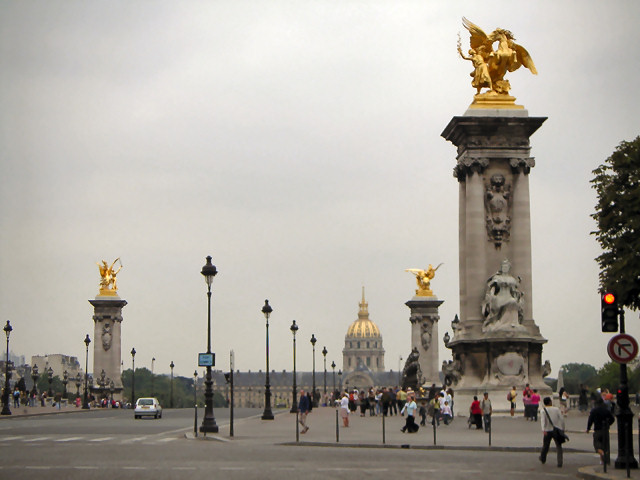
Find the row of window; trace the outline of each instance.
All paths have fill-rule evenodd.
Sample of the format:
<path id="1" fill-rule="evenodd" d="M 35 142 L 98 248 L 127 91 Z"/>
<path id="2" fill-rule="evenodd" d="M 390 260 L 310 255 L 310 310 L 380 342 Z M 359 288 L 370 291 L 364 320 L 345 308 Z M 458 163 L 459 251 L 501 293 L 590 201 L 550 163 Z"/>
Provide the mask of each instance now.
<path id="1" fill-rule="evenodd" d="M 362 348 L 361 344 L 366 342 L 357 341 L 357 342 L 350 341 L 349 344 L 349 348 L 354 348 L 354 343 L 357 345 L 355 348 Z M 378 348 L 378 343 L 377 341 L 373 342 L 367 341 L 366 344 L 366 348 Z M 373 346 L 370 346 L 372 342 Z"/>
<path id="2" fill-rule="evenodd" d="M 359 357 L 355 358 L 357 359 L 352 359 L 350 356 L 348 359 L 348 367 L 351 368 L 355 365 L 352 365 L 352 360 L 355 360 L 356 366 L 362 363 L 362 359 Z M 366 359 L 366 363 L 367 367 L 371 367 L 371 357 L 367 357 Z M 376 367 L 379 368 L 380 366 L 380 357 L 376 357 Z"/>

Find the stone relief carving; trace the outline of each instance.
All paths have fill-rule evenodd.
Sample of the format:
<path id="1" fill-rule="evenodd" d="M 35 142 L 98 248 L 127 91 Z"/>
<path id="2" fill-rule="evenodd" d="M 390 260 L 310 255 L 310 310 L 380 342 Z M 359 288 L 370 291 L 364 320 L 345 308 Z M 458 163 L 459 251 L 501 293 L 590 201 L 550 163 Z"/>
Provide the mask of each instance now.
<path id="1" fill-rule="evenodd" d="M 112 332 L 112 325 L 109 323 L 104 323 L 103 326 L 101 338 L 102 340 L 103 350 L 107 351 L 111 348 L 113 335 Z"/>
<path id="2" fill-rule="evenodd" d="M 486 189 L 485 198 L 486 227 L 489 238 L 498 250 L 504 241 L 508 241 L 510 236 L 511 218 L 509 213 L 511 209 L 511 185 L 507 183 L 503 174 L 495 174 L 491 176 L 490 182 Z"/>
<path id="3" fill-rule="evenodd" d="M 442 371 L 444 376 L 445 384 L 448 385 L 457 385 L 462 376 L 462 366 L 460 360 L 454 359 L 455 360 L 443 361 L 442 366 Z"/>
<path id="4" fill-rule="evenodd" d="M 433 325 L 433 321 L 427 318 L 422 318 L 424 319 L 420 322 L 421 332 L 421 344 L 424 350 L 428 350 L 430 346 L 432 338 Z"/>
<path id="5" fill-rule="evenodd" d="M 551 365 L 549 360 L 546 360 L 543 365 L 542 368 L 542 376 L 543 378 L 548 376 L 551 372 Z"/>
<path id="6" fill-rule="evenodd" d="M 469 176 L 473 173 L 482 173 L 489 165 L 489 159 L 484 157 L 464 157 L 458 160 L 458 164 L 454 168 L 454 177 L 458 179 L 459 182 L 465 181 L 467 176 Z"/>
<path id="7" fill-rule="evenodd" d="M 520 354 L 516 352 L 507 352 L 494 357 L 491 369 L 494 379 L 501 383 L 507 380 L 510 380 L 516 382 L 524 382 L 526 373 L 525 368 L 525 358 Z"/>
<path id="8" fill-rule="evenodd" d="M 519 290 L 518 286 L 521 280 L 519 277 L 514 277 L 511 273 L 511 264 L 506 258 L 502 263 L 499 271 L 490 277 L 487 282 L 486 287 L 485 297 L 482 302 L 481 308 L 481 312 L 484 319 L 482 329 L 483 333 L 499 331 L 526 331 L 526 328 L 522 325 L 524 310 L 524 294 Z"/>
<path id="9" fill-rule="evenodd" d="M 535 167 L 535 160 L 532 156 L 528 158 L 510 158 L 510 166 L 513 173 L 522 173 L 529 174 L 531 168 Z"/>

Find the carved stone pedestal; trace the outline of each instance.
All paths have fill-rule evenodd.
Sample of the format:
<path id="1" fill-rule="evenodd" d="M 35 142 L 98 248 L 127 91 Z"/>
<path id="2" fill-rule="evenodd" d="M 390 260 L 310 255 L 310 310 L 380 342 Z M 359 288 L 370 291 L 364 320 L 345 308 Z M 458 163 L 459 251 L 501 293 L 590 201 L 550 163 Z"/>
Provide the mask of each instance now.
<path id="1" fill-rule="evenodd" d="M 438 341 L 438 323 L 439 317 L 438 308 L 444 301 L 434 296 L 415 296 L 405 304 L 410 308 L 411 336 L 411 342 L 412 352 L 407 359 L 403 373 L 403 386 L 416 389 L 423 385 L 440 384 Z"/>
<path id="2" fill-rule="evenodd" d="M 96 397 L 111 397 L 111 392 L 109 386 L 111 380 L 114 384 L 114 391 L 113 396 L 115 400 L 122 400 L 121 359 L 121 336 L 122 308 L 128 303 L 115 295 L 105 296 L 98 296 L 89 302 L 94 308 L 93 320 L 95 325 L 93 342 L 94 346 L 93 372 L 94 386 L 92 391 Z M 108 383 L 102 388 L 99 384 L 103 370 L 105 379 Z"/>
<path id="3" fill-rule="evenodd" d="M 530 117 L 523 108 L 485 109 L 476 106 L 461 116 L 452 119 L 441 135 L 457 147 L 457 163 L 453 171 L 459 185 L 459 233 L 460 317 L 452 322 L 453 336 L 445 336 L 446 346 L 452 350 L 452 360 L 443 364 L 443 372 L 455 391 L 458 411 L 466 411 L 473 395 L 489 392 L 494 408 L 507 409 L 506 393 L 514 384 L 520 392 L 527 382 L 543 397 L 552 393 L 543 380 L 542 345 L 546 342 L 533 318 L 532 275 L 529 175 L 536 162 L 530 155 L 530 137 L 545 121 L 546 117 Z"/>

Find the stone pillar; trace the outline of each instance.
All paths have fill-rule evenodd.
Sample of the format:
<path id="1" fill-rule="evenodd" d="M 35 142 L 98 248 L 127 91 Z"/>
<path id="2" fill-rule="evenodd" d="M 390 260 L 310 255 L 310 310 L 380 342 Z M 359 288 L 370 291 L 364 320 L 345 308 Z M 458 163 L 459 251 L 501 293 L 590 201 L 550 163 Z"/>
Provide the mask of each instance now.
<path id="1" fill-rule="evenodd" d="M 530 117 L 525 109 L 474 109 L 467 110 L 464 116 L 454 117 L 441 135 L 457 147 L 457 163 L 453 172 L 459 183 L 460 197 L 459 217 L 460 318 L 452 323 L 453 337 L 444 336 L 454 358 L 442 366 L 445 376 L 466 402 L 474 395 L 487 391 L 497 407 L 506 406 L 506 392 L 513 385 L 520 386 L 528 382 L 541 393 L 549 393 L 550 389 L 543 383 L 542 345 L 546 342 L 533 319 L 532 296 L 532 276 L 529 174 L 535 163 L 530 154 L 530 137 L 545 121 L 546 117 Z"/>
<path id="2" fill-rule="evenodd" d="M 410 318 L 411 326 L 411 341 L 412 351 L 417 351 L 419 356 L 418 360 L 422 377 L 418 382 L 418 386 L 426 384 L 428 385 L 441 383 L 439 374 L 440 368 L 438 346 L 438 322 L 439 318 L 438 308 L 444 302 L 433 296 L 427 297 L 415 296 L 405 304 L 410 308 L 411 314 Z"/>
<path id="3" fill-rule="evenodd" d="M 101 392 L 98 383 L 101 373 L 104 369 L 105 377 L 114 382 L 114 399 L 122 400 L 121 359 L 121 336 L 122 308 L 128 303 L 117 296 L 98 296 L 89 302 L 94 308 L 94 348 L 93 373 L 94 385 L 93 389 L 98 395 L 103 394 L 110 396 L 109 385 Z"/>

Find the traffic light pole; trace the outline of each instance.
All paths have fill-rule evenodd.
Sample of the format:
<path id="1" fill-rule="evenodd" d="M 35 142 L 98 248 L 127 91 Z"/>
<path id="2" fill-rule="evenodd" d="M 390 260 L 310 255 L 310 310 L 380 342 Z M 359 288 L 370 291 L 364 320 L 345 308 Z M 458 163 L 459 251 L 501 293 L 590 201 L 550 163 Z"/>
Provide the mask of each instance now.
<path id="1" fill-rule="evenodd" d="M 620 367 L 620 384 L 617 393 L 618 414 L 616 414 L 618 425 L 618 456 L 615 461 L 615 469 L 638 469 L 638 463 L 634 456 L 633 447 L 633 439 L 632 428 L 634 415 L 630 408 L 628 386 L 627 365 L 621 362 Z M 620 325 L 620 333 L 625 333 L 625 326 L 624 311 L 621 307 L 619 311 Z"/>

